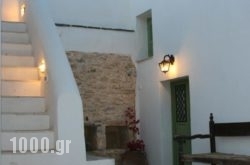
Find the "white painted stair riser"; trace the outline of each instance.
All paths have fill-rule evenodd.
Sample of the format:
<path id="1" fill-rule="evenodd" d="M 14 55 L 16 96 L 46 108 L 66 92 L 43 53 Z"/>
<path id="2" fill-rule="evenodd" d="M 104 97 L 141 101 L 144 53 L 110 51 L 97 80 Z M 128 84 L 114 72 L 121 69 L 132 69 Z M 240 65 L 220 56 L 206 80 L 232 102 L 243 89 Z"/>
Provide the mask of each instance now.
<path id="1" fill-rule="evenodd" d="M 27 113 L 41 113 L 45 112 L 45 98 L 41 97 L 2 97 L 1 102 L 2 100 L 2 113 L 16 113 L 20 114 Z"/>
<path id="2" fill-rule="evenodd" d="M 50 154 L 44 154 L 40 152 L 36 154 L 29 153 L 23 154 L 18 154 L 20 153 L 14 154 L 2 152 L 2 165 L 63 165 L 65 157 L 54 154 L 48 153 Z M 115 165 L 115 161 L 112 159 L 110 159 L 101 157 L 97 160 L 86 161 L 84 164 L 85 165 Z M 71 160 L 71 164 L 74 165 L 75 165 L 74 160 Z"/>
<path id="3" fill-rule="evenodd" d="M 2 37 L 2 42 L 5 43 L 15 43 L 28 44 L 30 42 L 29 37 L 27 33 L 13 32 L 3 32 L 1 33 Z"/>
<path id="4" fill-rule="evenodd" d="M 58 162 L 58 158 L 60 158 L 63 156 L 59 156 L 55 154 L 45 154 L 40 152 L 40 153 L 35 154 L 31 153 L 22 154 L 16 153 L 18 154 L 7 153 L 3 152 L 1 157 L 2 159 L 2 164 L 0 165 L 62 165 L 62 163 L 60 162 Z"/>
<path id="5" fill-rule="evenodd" d="M 44 130 L 48 130 L 50 126 L 49 125 L 49 120 L 50 120 L 48 115 L 34 114 L 2 114 L 2 130 L 5 131 L 25 131 Z"/>
<path id="6" fill-rule="evenodd" d="M 52 131 L 19 131 L 14 132 L 2 132 L 2 141 L 1 143 L 2 151 L 13 151 L 13 142 L 9 140 L 11 139 L 15 137 L 16 137 L 16 144 L 17 150 L 19 147 L 19 139 L 23 137 L 25 137 L 27 140 L 27 147 L 29 150 L 30 146 L 30 139 L 34 137 L 36 137 L 38 140 L 38 149 L 41 149 L 41 139 L 45 137 L 46 138 L 48 138 L 49 142 L 49 149 L 53 149 L 55 145 L 54 134 L 54 132 Z"/>
<path id="7" fill-rule="evenodd" d="M 31 57 L 32 53 L 32 48 L 30 44 L 20 44 L 6 43 L 2 43 L 2 55 L 9 55 L 24 56 L 28 56 L 30 55 Z"/>
<path id="8" fill-rule="evenodd" d="M 33 154 L 29 152 L 25 154 L 21 154 L 21 153 L 14 154 L 3 152 L 2 155 L 2 165 L 64 165 L 62 164 L 66 161 L 63 159 L 65 159 L 63 155 L 61 156 L 54 154 L 56 153 L 52 154 L 51 153 L 45 154 L 41 152 L 36 153 L 38 154 Z M 98 158 L 100 159 L 87 161 L 83 164 L 86 165 L 115 165 L 115 163 L 114 159 L 104 158 L 105 157 L 100 157 Z M 72 165 L 75 165 L 74 160 L 70 160 Z"/>
<path id="9" fill-rule="evenodd" d="M 2 81 L 2 93 L 1 91 L 2 96 L 16 96 L 33 97 L 41 97 L 44 95 L 43 90 L 43 83 L 40 81 Z"/>
<path id="10" fill-rule="evenodd" d="M 1 79 L 4 80 L 38 80 L 38 69 L 34 67 L 4 67 L 1 69 L 2 75 Z"/>
<path id="11" fill-rule="evenodd" d="M 25 23 L 15 22 L 17 23 L 11 22 L 1 22 L 1 30 L 4 32 L 18 32 L 22 33 L 27 31 L 27 28 Z"/>
<path id="12" fill-rule="evenodd" d="M 0 56 L 2 57 L 2 67 L 21 67 L 19 66 L 26 67 L 34 67 L 35 65 L 35 60 L 33 56 L 17 56 L 5 55 Z"/>

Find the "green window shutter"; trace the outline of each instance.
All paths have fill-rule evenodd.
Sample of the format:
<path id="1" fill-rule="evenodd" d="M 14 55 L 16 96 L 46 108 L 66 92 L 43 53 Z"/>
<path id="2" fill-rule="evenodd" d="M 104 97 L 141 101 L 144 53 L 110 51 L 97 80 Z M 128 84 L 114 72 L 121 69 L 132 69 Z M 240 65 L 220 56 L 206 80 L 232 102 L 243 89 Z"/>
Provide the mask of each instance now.
<path id="1" fill-rule="evenodd" d="M 153 56 L 153 35 L 152 22 L 152 18 L 147 18 L 147 32 L 148 46 L 148 56 L 151 57 Z"/>

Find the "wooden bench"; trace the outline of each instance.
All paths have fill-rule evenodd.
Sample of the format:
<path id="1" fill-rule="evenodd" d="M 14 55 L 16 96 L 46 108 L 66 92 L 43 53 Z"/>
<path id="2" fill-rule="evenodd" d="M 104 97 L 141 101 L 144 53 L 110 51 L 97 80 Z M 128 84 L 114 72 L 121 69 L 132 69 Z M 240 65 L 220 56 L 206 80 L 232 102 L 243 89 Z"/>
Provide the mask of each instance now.
<path id="1" fill-rule="evenodd" d="M 179 164 L 180 165 L 184 165 L 186 161 L 187 162 L 193 162 L 210 163 L 213 165 L 217 164 L 230 165 L 250 165 L 250 156 L 233 154 L 219 153 L 216 152 L 216 137 L 225 137 L 246 136 L 250 136 L 250 122 L 225 123 L 215 123 L 213 119 L 213 115 L 211 112 L 210 116 L 209 127 L 209 134 L 198 134 L 190 136 L 180 135 L 175 135 L 174 140 L 178 142 Z M 210 140 L 210 149 L 211 153 L 197 154 L 187 154 L 183 153 L 183 144 L 186 142 L 184 141 L 196 139 L 198 138 L 202 139 L 209 138 Z"/>

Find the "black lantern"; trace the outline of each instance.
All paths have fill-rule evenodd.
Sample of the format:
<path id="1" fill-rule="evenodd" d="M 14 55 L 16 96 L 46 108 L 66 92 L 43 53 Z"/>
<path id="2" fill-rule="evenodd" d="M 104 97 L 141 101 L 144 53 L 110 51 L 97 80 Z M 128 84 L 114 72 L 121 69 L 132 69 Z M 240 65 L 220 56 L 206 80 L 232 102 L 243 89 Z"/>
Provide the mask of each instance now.
<path id="1" fill-rule="evenodd" d="M 164 60 L 159 63 L 159 68 L 160 66 L 161 71 L 165 73 L 169 71 L 170 65 L 174 65 L 173 64 L 175 60 L 175 59 L 173 55 L 165 55 L 163 59 Z"/>

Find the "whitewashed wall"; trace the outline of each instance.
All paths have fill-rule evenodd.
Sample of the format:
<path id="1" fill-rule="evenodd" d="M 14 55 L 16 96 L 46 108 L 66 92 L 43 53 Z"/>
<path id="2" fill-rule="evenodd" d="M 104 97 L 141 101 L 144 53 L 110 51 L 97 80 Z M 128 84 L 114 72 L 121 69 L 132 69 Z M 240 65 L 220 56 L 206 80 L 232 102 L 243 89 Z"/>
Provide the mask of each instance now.
<path id="1" fill-rule="evenodd" d="M 250 106 L 249 101 L 250 81 L 249 70 L 250 50 L 249 46 L 250 42 L 250 1 L 246 0 L 237 1 L 233 0 L 212 0 L 208 1 L 192 0 L 187 1 L 177 0 L 160 0 L 156 1 L 142 0 L 132 1 L 132 5 L 134 17 L 152 8 L 154 49 L 154 58 L 146 61 L 138 63 L 138 92 L 142 132 L 142 136 L 146 143 L 146 147 L 149 159 L 152 165 L 156 164 L 161 165 L 172 163 L 171 117 L 169 80 L 184 76 L 189 76 L 190 82 L 191 108 L 191 120 L 192 133 L 208 133 L 208 121 L 209 113 L 213 112 L 215 116 L 215 120 L 219 122 L 228 121 L 250 121 Z M 250 141 L 246 139 L 242 138 L 237 142 L 232 139 L 224 139 L 218 143 L 218 150 L 220 151 L 250 154 Z M 159 71 L 158 64 L 162 59 L 164 55 L 169 53 L 176 55 L 176 62 L 169 73 L 165 75 Z M 205 152 L 210 150 L 207 141 L 204 144 L 199 141 L 193 142 L 193 152 Z"/>
<path id="2" fill-rule="evenodd" d="M 133 55 L 135 51 L 135 33 L 133 32 L 125 32 L 115 31 L 105 30 L 87 29 L 83 28 L 65 27 L 58 27 L 59 34 L 60 36 L 65 49 L 68 51 L 72 50 L 76 51 L 89 52 L 113 53 L 116 53 L 128 55 Z"/>
<path id="3" fill-rule="evenodd" d="M 129 1 L 119 0 L 76 0 L 74 2 L 66 0 L 49 0 L 51 12 L 56 23 L 61 23 L 73 25 L 90 26 L 110 28 L 114 28 L 134 30 L 133 25 L 131 21 L 132 16 L 130 10 L 130 5 Z M 63 43 L 66 50 L 73 50 L 87 52 L 117 53 L 130 55 L 134 53 L 134 45 L 135 47 L 134 38 L 134 33 L 130 32 L 124 32 L 101 30 L 78 28 L 63 27 L 59 27 L 58 30 Z"/>
<path id="4" fill-rule="evenodd" d="M 50 5 L 53 17 L 56 23 L 60 23 L 77 24 L 81 25 L 94 26 L 110 27 L 119 28 L 131 28 L 131 19 L 129 1 L 119 0 L 77 0 L 72 1 L 66 0 L 50 0 Z"/>

